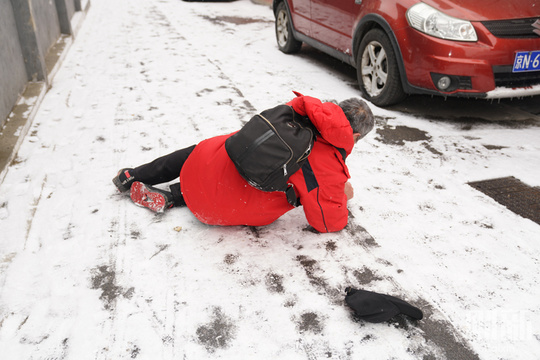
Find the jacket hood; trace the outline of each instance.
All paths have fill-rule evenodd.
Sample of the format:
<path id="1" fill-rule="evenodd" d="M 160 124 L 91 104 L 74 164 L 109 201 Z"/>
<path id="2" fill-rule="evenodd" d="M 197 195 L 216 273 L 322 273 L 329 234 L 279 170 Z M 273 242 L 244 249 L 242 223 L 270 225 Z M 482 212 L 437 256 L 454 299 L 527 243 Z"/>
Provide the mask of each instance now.
<path id="1" fill-rule="evenodd" d="M 340 107 L 334 103 L 326 102 L 322 102 L 318 99 L 312 97 L 300 95 L 300 93 L 294 92 L 297 96 L 287 104 L 292 107 L 299 115 L 308 116 L 311 121 L 320 133 L 323 139 L 332 145 L 336 147 L 344 149 L 347 155 L 351 154 L 354 144 L 353 131 L 348 120 Z"/>

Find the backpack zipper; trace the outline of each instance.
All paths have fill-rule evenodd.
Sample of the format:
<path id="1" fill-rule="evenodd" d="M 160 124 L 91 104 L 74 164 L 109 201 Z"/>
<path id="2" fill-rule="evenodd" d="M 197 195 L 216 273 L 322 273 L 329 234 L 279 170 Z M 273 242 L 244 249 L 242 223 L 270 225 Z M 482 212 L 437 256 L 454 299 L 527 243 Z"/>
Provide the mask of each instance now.
<path id="1" fill-rule="evenodd" d="M 279 134 L 276 129 L 271 122 L 262 115 L 260 114 L 258 114 L 273 130 L 277 137 L 286 145 L 290 152 L 290 156 L 285 165 L 284 166 L 284 176 L 288 175 L 287 174 L 286 169 L 286 164 L 288 164 L 291 160 L 293 156 L 293 151 L 292 149 L 287 143 Z"/>
<path id="2" fill-rule="evenodd" d="M 287 143 L 279 134 L 276 129 L 269 120 L 265 118 L 262 114 L 258 114 L 258 116 L 264 120 L 271 127 L 278 138 L 286 145 L 289 150 L 291 155 L 287 161 L 283 166 L 284 176 L 286 177 L 288 173 L 286 167 L 286 166 L 292 159 L 293 155 L 293 151 L 292 149 Z M 310 142 L 307 149 L 303 152 L 303 155 L 299 158 L 298 162 L 302 161 L 303 160 L 308 156 L 310 155 L 304 156 L 307 152 L 311 150 L 311 142 Z M 309 128 L 304 127 L 299 124 L 302 128 L 309 130 L 311 134 L 311 137 L 313 137 L 313 131 Z M 294 120 L 294 110 L 291 106 L 290 109 L 293 113 L 293 122 Z"/>

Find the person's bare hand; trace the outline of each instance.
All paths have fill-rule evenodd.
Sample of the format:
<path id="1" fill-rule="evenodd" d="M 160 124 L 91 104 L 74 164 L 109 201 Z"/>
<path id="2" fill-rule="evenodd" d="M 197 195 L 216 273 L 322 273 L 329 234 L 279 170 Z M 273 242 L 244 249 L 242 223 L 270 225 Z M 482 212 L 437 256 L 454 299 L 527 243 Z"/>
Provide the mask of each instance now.
<path id="1" fill-rule="evenodd" d="M 354 196 L 354 190 L 350 182 L 347 181 L 345 184 L 345 186 L 344 190 L 346 197 L 347 195 L 347 200 L 349 200 L 353 198 Z"/>

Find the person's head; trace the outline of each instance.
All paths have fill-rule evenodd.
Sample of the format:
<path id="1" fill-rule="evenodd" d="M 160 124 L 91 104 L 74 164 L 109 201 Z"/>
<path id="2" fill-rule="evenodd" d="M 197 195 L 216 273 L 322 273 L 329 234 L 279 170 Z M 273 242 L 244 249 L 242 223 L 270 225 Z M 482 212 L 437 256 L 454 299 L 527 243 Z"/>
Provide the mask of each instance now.
<path id="1" fill-rule="evenodd" d="M 374 117 L 369 107 L 365 102 L 358 98 L 351 98 L 338 103 L 348 119 L 353 130 L 355 142 L 356 142 L 368 134 L 374 128 Z"/>

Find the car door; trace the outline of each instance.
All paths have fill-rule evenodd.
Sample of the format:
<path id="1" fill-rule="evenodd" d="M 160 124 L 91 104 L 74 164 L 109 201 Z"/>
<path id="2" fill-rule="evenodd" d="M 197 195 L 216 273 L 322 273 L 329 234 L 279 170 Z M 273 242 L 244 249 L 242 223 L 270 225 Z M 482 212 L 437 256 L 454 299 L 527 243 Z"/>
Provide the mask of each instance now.
<path id="1" fill-rule="evenodd" d="M 311 36 L 311 0 L 289 0 L 288 2 L 291 15 L 295 29 L 300 32 L 307 36 Z"/>
<path id="2" fill-rule="evenodd" d="M 311 17 L 312 21 L 311 26 L 311 37 L 343 52 L 351 51 L 351 42 L 353 19 L 352 13 L 355 6 L 355 0 L 311 0 Z"/>

